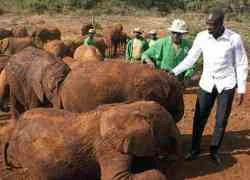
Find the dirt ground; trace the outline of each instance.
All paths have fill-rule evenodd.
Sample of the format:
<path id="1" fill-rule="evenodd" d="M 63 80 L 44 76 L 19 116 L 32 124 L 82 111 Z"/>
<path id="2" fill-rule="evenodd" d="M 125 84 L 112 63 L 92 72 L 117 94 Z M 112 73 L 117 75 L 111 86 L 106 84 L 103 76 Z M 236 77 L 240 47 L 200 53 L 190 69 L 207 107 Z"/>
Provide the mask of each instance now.
<path id="1" fill-rule="evenodd" d="M 248 85 L 248 91 L 246 95 L 244 104 L 242 106 L 238 106 L 235 101 L 233 108 L 226 133 L 223 141 L 220 154 L 223 162 L 223 166 L 219 168 L 213 164 L 209 157 L 209 144 L 211 139 L 211 135 L 213 131 L 215 122 L 215 114 L 214 109 L 207 124 L 203 138 L 202 147 L 202 153 L 200 158 L 194 161 L 180 163 L 180 165 L 177 169 L 173 168 L 175 172 L 170 172 L 169 180 L 237 180 L 248 180 L 250 175 L 250 124 L 249 120 L 250 94 L 250 82 Z M 196 99 L 196 90 L 187 90 L 184 96 L 185 106 L 185 114 L 182 120 L 177 124 L 181 132 L 183 141 L 183 153 L 187 152 L 190 147 L 191 138 L 192 130 L 192 120 L 194 112 L 194 108 Z M 0 163 L 3 163 L 1 158 Z M 1 171 L 0 173 L 0 180 L 1 178 Z"/>
<path id="2" fill-rule="evenodd" d="M 202 145 L 202 156 L 197 160 L 190 162 L 184 162 L 175 174 L 176 177 L 170 176 L 168 180 L 237 180 L 248 180 L 250 176 L 250 151 L 250 122 L 248 118 L 250 117 L 250 82 L 248 85 L 248 91 L 246 95 L 244 104 L 241 107 L 234 103 L 227 130 L 221 149 L 221 155 L 223 163 L 223 167 L 219 168 L 212 163 L 208 155 L 209 146 L 215 122 L 215 112 L 213 111 L 205 130 Z M 63 37 L 72 36 L 76 36 L 80 34 L 80 28 L 82 23 L 90 20 L 87 18 L 76 16 L 56 16 L 52 18 L 48 18 L 47 16 L 32 16 L 26 17 L 9 14 L 0 16 L 0 28 L 10 28 L 18 24 L 32 26 L 32 25 L 55 26 L 62 30 Z M 182 121 L 178 123 L 182 136 L 184 146 L 182 150 L 186 153 L 190 146 L 192 130 L 192 120 L 194 112 L 194 108 L 196 99 L 196 90 L 189 90 L 184 94 L 185 104 L 185 114 Z M 137 25 L 149 30 L 153 27 L 161 29 L 165 27 L 166 19 L 162 18 L 142 18 L 136 17 L 130 19 L 131 24 L 124 29 L 128 31 L 132 29 L 133 25 Z M 127 23 L 128 19 L 127 17 L 107 17 L 105 18 L 98 18 L 97 20 L 103 22 L 101 23 L 107 25 L 111 22 Z M 0 180 L 2 175 L 0 171 Z M 3 163 L 1 158 L 0 163 Z M 149 22 L 155 22 L 153 24 Z"/>
<path id="3" fill-rule="evenodd" d="M 215 122 L 215 107 L 211 114 L 207 124 L 203 138 L 202 147 L 202 153 L 201 157 L 197 160 L 189 162 L 184 162 L 183 166 L 178 173 L 180 180 L 186 179 L 199 180 L 233 180 L 237 179 L 242 180 L 248 180 L 250 175 L 250 130 L 249 114 L 250 100 L 250 83 L 248 83 L 248 90 L 245 97 L 245 102 L 239 107 L 236 102 L 236 97 L 233 107 L 224 139 L 221 148 L 221 155 L 223 163 L 223 167 L 219 168 L 214 165 L 211 161 L 208 153 L 211 139 L 211 134 L 213 133 Z M 195 103 L 196 99 L 196 93 L 190 91 L 185 93 L 185 114 L 182 121 L 178 125 L 181 131 L 183 139 L 184 147 L 184 152 L 187 152 L 190 147 L 192 130 L 192 120 L 194 112 Z"/>

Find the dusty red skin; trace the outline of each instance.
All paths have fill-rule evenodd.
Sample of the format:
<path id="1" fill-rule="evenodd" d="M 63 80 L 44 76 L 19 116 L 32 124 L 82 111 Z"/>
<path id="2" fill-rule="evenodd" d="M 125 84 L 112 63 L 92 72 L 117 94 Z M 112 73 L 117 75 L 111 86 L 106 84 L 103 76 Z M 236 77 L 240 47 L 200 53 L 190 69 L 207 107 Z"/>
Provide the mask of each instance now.
<path id="1" fill-rule="evenodd" d="M 71 113 L 64 110 L 46 109 L 33 109 L 23 114 L 18 121 L 9 142 L 9 147 L 7 153 L 8 157 L 8 162 L 15 166 L 19 166 L 27 170 L 25 175 L 29 174 L 36 179 L 98 179 L 101 175 L 101 180 L 164 180 L 167 178 L 157 169 L 142 170 L 138 173 L 132 173 L 133 165 L 132 160 L 136 157 L 149 157 L 153 158 L 162 153 L 178 154 L 175 150 L 179 148 L 179 142 L 180 134 L 170 114 L 161 106 L 157 103 L 150 101 L 139 101 L 134 103 L 124 104 L 118 104 L 102 106 L 93 111 L 86 113 Z M 13 171 L 16 176 L 23 171 L 14 168 Z M 167 141 L 168 138 L 173 139 L 173 141 Z"/>

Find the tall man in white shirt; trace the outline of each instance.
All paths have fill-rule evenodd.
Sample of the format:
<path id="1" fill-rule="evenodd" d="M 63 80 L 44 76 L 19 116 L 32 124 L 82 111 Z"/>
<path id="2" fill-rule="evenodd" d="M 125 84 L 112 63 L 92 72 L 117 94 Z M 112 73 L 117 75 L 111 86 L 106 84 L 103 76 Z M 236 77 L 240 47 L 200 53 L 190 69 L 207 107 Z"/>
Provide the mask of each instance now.
<path id="1" fill-rule="evenodd" d="M 237 87 L 237 95 L 238 105 L 241 105 L 244 99 L 244 95 L 246 90 L 246 86 L 248 70 L 248 62 L 246 53 L 240 35 L 224 27 L 224 14 L 222 10 L 218 9 L 212 11 L 209 15 L 206 22 L 207 26 L 207 30 L 198 33 L 195 39 L 192 47 L 185 59 L 175 68 L 172 71 L 176 76 L 192 66 L 197 60 L 202 53 L 203 57 L 203 72 L 199 84 L 200 88 L 196 104 L 196 108 L 193 123 L 192 148 L 189 154 L 184 158 L 187 160 L 194 160 L 199 156 L 201 139 L 206 123 L 216 98 L 217 98 L 216 121 L 216 126 L 212 138 L 210 149 L 210 154 L 212 159 L 216 164 L 220 165 L 221 161 L 219 157 L 218 152 L 220 146 L 223 138 L 231 110 L 235 90 Z"/>

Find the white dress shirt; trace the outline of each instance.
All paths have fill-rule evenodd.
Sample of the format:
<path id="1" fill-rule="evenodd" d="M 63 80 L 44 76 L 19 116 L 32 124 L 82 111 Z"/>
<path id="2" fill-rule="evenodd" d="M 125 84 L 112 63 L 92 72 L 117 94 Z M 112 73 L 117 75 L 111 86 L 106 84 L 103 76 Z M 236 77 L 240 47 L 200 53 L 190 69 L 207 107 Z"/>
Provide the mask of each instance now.
<path id="1" fill-rule="evenodd" d="M 193 45 L 185 59 L 175 68 L 172 70 L 176 76 L 192 66 L 198 59 L 202 52 L 203 55 L 203 72 L 199 84 L 202 89 L 206 91 L 211 93 L 215 86 L 220 94 L 224 90 L 233 89 L 237 84 L 237 89 L 238 93 L 245 93 L 246 89 L 246 85 L 248 72 L 248 62 L 246 52 L 240 35 L 226 28 L 223 35 L 216 39 L 207 31 L 203 31 L 198 34 L 195 39 Z"/>

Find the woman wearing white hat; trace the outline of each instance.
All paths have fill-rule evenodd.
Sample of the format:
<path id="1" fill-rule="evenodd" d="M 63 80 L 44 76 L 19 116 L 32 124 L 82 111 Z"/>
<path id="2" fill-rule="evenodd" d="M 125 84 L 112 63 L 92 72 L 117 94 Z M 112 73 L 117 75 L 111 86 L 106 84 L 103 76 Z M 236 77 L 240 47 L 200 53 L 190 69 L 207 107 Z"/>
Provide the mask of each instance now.
<path id="1" fill-rule="evenodd" d="M 155 67 L 159 69 L 170 71 L 180 63 L 184 58 L 187 54 L 189 50 L 191 47 L 191 43 L 185 39 L 184 40 L 183 35 L 187 33 L 188 31 L 185 21 L 179 19 L 175 19 L 172 23 L 171 27 L 167 29 L 172 33 L 170 35 L 157 41 L 153 46 L 143 53 L 142 58 L 143 61 L 150 65 Z M 192 68 L 179 75 L 177 78 L 181 80 L 185 78 L 191 77 L 191 76 L 193 72 L 193 68 Z"/>

